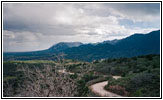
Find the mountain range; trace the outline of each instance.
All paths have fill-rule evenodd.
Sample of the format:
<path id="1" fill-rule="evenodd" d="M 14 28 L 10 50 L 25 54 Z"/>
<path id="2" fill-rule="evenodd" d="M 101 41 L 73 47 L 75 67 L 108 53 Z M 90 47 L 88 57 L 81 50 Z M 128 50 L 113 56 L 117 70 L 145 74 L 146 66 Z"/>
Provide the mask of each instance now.
<path id="1" fill-rule="evenodd" d="M 108 58 L 112 58 L 129 57 L 137 56 L 141 55 L 156 54 L 160 54 L 160 30 L 156 30 L 158 31 L 153 31 L 149 33 L 145 34 L 135 34 L 125 38 L 118 40 L 116 39 L 111 41 L 111 40 L 106 41 L 99 43 L 91 44 L 85 44 L 78 42 L 61 42 L 52 46 L 49 48 L 45 50 L 38 51 L 24 52 L 4 52 L 3 55 L 3 59 L 6 60 L 25 60 L 42 59 L 47 60 L 51 59 L 55 59 L 54 54 L 57 55 L 61 54 L 61 53 L 65 55 L 64 57 L 68 59 L 72 59 L 86 61 L 90 61 Z"/>

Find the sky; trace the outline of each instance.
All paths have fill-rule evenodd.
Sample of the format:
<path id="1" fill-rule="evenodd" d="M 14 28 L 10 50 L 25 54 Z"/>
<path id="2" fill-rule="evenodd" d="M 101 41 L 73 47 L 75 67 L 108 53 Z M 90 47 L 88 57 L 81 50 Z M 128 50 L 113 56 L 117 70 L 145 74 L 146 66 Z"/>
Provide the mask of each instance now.
<path id="1" fill-rule="evenodd" d="M 72 42 L 93 43 L 100 42 L 108 40 L 121 39 L 136 33 L 140 33 L 144 34 L 152 31 L 160 29 L 160 3 L 3 3 L 3 51 L 8 52 L 29 51 L 42 50 L 46 49 L 55 44 L 61 42 Z"/>

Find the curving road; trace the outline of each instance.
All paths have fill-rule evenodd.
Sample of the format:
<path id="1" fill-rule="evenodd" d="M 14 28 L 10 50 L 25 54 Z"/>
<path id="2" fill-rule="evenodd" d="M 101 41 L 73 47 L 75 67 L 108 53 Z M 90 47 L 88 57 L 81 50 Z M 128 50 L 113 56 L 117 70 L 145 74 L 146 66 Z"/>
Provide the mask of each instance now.
<path id="1" fill-rule="evenodd" d="M 106 97 L 123 97 L 121 96 L 116 94 L 108 91 L 103 88 L 108 84 L 108 81 L 103 81 L 105 82 L 101 82 L 91 85 L 90 88 L 92 91 L 93 92 L 99 95 L 99 96 Z M 121 78 L 120 76 L 114 76 L 112 77 L 116 79 Z"/>

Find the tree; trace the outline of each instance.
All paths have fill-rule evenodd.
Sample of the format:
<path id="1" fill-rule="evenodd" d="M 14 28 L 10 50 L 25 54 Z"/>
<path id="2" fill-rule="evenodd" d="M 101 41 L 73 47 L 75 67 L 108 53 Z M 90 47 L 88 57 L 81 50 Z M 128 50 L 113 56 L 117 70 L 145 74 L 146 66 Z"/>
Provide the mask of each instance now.
<path id="1" fill-rule="evenodd" d="M 75 81 L 76 80 L 71 79 L 69 74 L 61 73 L 58 72 L 54 66 L 46 65 L 45 65 L 43 69 L 40 69 L 35 67 L 34 69 L 30 69 L 27 67 L 23 67 L 19 70 L 23 71 L 25 76 L 26 80 L 24 80 L 23 84 L 19 86 L 20 90 L 20 94 L 17 95 L 19 96 L 24 96 L 31 97 L 29 96 L 40 97 L 71 97 L 76 95 L 77 93 L 76 89 L 77 87 Z"/>

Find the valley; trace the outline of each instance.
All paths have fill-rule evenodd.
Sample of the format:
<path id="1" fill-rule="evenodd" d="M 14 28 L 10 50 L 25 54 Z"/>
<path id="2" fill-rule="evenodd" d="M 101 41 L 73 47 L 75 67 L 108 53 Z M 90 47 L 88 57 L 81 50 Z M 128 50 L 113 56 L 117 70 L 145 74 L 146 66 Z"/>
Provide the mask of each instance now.
<path id="1" fill-rule="evenodd" d="M 87 62 L 64 59 L 56 61 L 48 60 L 37 60 L 15 61 L 4 61 L 3 66 L 3 83 L 4 81 L 3 90 L 3 95 L 9 97 L 21 96 L 35 97 L 42 96 L 55 97 L 59 96 L 80 97 L 95 97 L 104 96 L 113 97 L 117 96 L 128 97 L 156 97 L 160 96 L 160 55 L 147 55 L 145 56 L 140 56 L 128 58 L 109 59 L 105 59 L 101 61 L 97 60 L 93 62 Z M 31 85 L 31 89 L 27 86 Z"/>
<path id="2" fill-rule="evenodd" d="M 160 30 L 157 31 L 153 31 L 147 34 L 135 34 L 123 39 L 110 41 L 105 41 L 100 43 L 92 44 L 85 44 L 78 42 L 62 42 L 54 45 L 48 49 L 40 51 L 22 52 L 3 52 L 3 97 L 17 97 L 15 96 L 23 97 L 159 97 L 160 95 Z"/>

